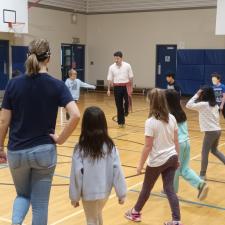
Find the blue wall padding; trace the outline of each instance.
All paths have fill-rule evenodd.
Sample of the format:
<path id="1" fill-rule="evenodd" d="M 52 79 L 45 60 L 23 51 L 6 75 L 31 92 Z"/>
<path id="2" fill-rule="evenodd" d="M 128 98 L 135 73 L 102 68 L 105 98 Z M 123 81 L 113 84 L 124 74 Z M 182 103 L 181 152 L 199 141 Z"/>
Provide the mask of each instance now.
<path id="1" fill-rule="evenodd" d="M 210 81 L 211 83 L 211 74 L 215 72 L 219 73 L 220 74 L 222 79 L 222 83 L 225 83 L 225 64 L 223 65 L 205 65 L 205 80 L 206 82 Z"/>
<path id="2" fill-rule="evenodd" d="M 215 72 L 219 73 L 222 78 L 222 83 L 225 83 L 225 49 L 219 49 L 193 50 L 187 49 L 189 50 L 177 50 L 177 64 L 176 81 L 181 85 L 182 94 L 194 94 L 201 86 L 205 84 L 212 85 L 211 78 L 211 74 Z"/>
<path id="3" fill-rule="evenodd" d="M 205 62 L 203 62 L 207 65 L 225 65 L 225 50 L 219 49 L 215 50 L 205 50 Z"/>
<path id="4" fill-rule="evenodd" d="M 199 90 L 199 88 L 205 83 L 203 82 L 188 80 L 181 80 L 183 81 L 178 81 L 179 86 L 180 85 L 182 93 L 183 94 L 191 95 Z"/>
<path id="5" fill-rule="evenodd" d="M 188 80 L 199 81 L 203 81 L 204 79 L 204 65 L 179 65 L 177 68 L 177 72 L 176 79 L 179 80 Z"/>
<path id="6" fill-rule="evenodd" d="M 186 65 L 199 65 L 204 64 L 204 50 L 178 50 L 177 55 L 177 64 Z"/>

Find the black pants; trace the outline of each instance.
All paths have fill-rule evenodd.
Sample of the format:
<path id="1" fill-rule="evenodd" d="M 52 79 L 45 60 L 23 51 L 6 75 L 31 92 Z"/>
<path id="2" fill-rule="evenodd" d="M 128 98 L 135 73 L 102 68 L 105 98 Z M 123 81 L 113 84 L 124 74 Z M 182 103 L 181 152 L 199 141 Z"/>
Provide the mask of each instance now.
<path id="1" fill-rule="evenodd" d="M 117 120 L 118 124 L 125 124 L 125 114 L 128 114 L 128 95 L 126 86 L 115 86 L 114 89 L 114 94 L 117 110 Z"/>

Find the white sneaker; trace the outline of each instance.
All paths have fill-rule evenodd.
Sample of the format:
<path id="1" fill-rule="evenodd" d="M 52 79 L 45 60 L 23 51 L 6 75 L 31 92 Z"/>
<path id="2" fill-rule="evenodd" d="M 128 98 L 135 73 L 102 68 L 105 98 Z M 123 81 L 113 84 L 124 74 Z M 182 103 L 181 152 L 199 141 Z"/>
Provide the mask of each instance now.
<path id="1" fill-rule="evenodd" d="M 199 189 L 198 198 L 200 201 L 204 200 L 207 196 L 208 194 L 209 188 L 207 184 L 208 183 L 203 183 L 203 184 Z"/>

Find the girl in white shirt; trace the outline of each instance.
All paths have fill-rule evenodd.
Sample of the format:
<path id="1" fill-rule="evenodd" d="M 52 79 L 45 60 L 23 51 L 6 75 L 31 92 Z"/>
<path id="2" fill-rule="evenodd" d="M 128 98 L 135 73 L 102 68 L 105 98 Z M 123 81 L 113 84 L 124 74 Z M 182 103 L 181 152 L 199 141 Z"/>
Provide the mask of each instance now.
<path id="1" fill-rule="evenodd" d="M 205 86 L 195 94 L 188 102 L 186 106 L 188 109 L 192 109 L 198 111 L 199 113 L 199 120 L 200 128 L 201 132 L 205 132 L 204 140 L 203 141 L 202 151 L 201 168 L 200 175 L 204 180 L 206 177 L 206 173 L 208 165 L 208 157 L 210 150 L 213 155 L 214 155 L 225 164 L 225 156 L 217 149 L 219 141 L 221 134 L 221 129 L 219 121 L 219 108 L 216 102 L 215 94 L 214 93 L 213 88 L 206 86 Z"/>
<path id="2" fill-rule="evenodd" d="M 167 195 L 172 213 L 172 221 L 163 223 L 166 225 L 181 225 L 180 218 L 180 213 L 179 202 L 176 193 L 174 192 L 173 183 L 175 172 L 179 164 L 178 161 L 179 148 L 178 139 L 178 129 L 176 120 L 174 116 L 169 113 L 164 91 L 159 89 L 153 89 L 148 95 L 150 102 L 150 110 L 149 117 L 146 121 L 145 126 L 145 143 L 139 164 L 137 168 L 137 174 L 141 174 L 144 164 L 148 158 L 144 181 L 142 189 L 137 202 L 133 208 L 129 210 L 125 213 L 125 217 L 130 220 L 137 222 L 141 222 L 141 211 L 149 197 L 155 183 L 161 174 L 163 182 L 164 190 Z"/>

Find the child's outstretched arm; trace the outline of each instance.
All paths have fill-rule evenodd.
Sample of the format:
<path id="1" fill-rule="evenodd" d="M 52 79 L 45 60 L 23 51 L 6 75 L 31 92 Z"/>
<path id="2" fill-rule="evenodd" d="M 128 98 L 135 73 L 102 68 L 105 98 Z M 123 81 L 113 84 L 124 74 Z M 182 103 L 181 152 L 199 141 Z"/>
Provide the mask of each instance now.
<path id="1" fill-rule="evenodd" d="M 82 188 L 82 178 L 83 176 L 82 171 L 83 167 L 82 160 L 79 155 L 78 150 L 76 150 L 72 159 L 72 163 L 71 170 L 70 178 L 69 195 L 71 200 L 71 204 L 75 207 L 78 207 L 81 196 Z"/>
<path id="2" fill-rule="evenodd" d="M 148 156 L 149 156 L 150 151 L 152 150 L 153 142 L 153 137 L 151 136 L 145 136 L 145 143 L 144 147 L 142 151 L 142 153 L 137 169 L 137 174 L 141 174 L 141 172 L 143 168 Z"/>
<path id="3" fill-rule="evenodd" d="M 124 203 L 126 197 L 127 189 L 125 178 L 123 173 L 120 161 L 119 154 L 118 150 L 115 148 L 114 158 L 113 167 L 113 183 L 115 190 L 117 196 L 119 200 L 119 203 L 122 204 Z"/>
<path id="4" fill-rule="evenodd" d="M 80 87 L 92 89 L 96 89 L 96 86 L 92 85 L 89 84 L 84 82 L 80 81 Z"/>

